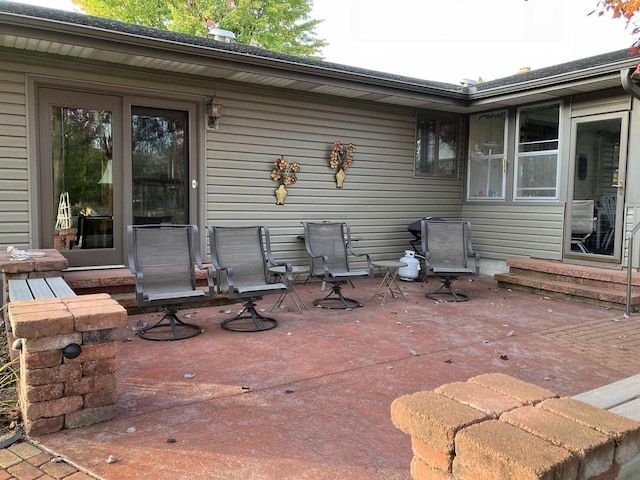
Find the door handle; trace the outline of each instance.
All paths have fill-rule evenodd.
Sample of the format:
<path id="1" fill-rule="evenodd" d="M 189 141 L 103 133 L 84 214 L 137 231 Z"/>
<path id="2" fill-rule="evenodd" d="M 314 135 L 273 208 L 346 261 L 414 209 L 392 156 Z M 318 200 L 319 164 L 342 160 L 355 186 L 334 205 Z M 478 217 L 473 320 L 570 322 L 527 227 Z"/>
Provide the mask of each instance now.
<path id="1" fill-rule="evenodd" d="M 198 181 L 196 179 L 192 179 L 191 186 L 192 189 L 197 189 L 198 185 Z"/>
<path id="2" fill-rule="evenodd" d="M 617 184 L 613 184 L 612 187 L 619 189 L 619 192 L 617 193 L 622 194 L 624 191 L 624 183 L 621 179 Z"/>

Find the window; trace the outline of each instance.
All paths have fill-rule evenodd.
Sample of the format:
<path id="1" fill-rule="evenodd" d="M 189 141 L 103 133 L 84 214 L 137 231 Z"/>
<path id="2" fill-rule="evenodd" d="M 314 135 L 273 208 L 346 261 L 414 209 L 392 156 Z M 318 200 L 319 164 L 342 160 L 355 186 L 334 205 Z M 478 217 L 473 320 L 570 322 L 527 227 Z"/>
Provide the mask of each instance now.
<path id="1" fill-rule="evenodd" d="M 469 199 L 482 199 L 501 200 L 505 198 L 505 176 L 506 172 L 505 143 L 506 130 L 505 126 L 506 111 L 490 113 L 485 113 L 471 116 L 469 128 L 469 164 L 467 188 L 467 195 Z"/>
<path id="2" fill-rule="evenodd" d="M 515 159 L 514 184 L 514 199 L 558 199 L 558 172 L 559 116 L 560 108 L 559 104 L 539 106 L 523 108 L 518 111 L 518 138 Z"/>
<path id="3" fill-rule="evenodd" d="M 460 147 L 460 118 L 435 118 L 424 113 L 419 113 L 417 123 L 415 173 L 421 175 L 444 177 L 456 177 Z"/>

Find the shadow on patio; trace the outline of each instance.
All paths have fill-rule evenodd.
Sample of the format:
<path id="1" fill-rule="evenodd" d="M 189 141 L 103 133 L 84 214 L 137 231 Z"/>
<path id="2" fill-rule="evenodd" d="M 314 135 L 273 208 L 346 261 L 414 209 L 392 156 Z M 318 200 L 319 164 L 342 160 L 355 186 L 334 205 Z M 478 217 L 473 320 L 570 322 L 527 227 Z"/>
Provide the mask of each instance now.
<path id="1" fill-rule="evenodd" d="M 132 315 L 118 347 L 118 417 L 113 421 L 35 438 L 42 446 L 103 479 L 386 479 L 408 479 L 412 453 L 409 437 L 392 426 L 389 406 L 396 397 L 485 373 L 502 372 L 568 396 L 638 373 L 640 354 L 640 327 L 636 327 L 636 317 L 625 319 L 622 312 L 498 288 L 492 277 L 456 281 L 456 286 L 471 298 L 464 303 L 437 303 L 424 297 L 424 292 L 435 289 L 435 283 L 399 282 L 409 300 L 393 299 L 383 305 L 371 298 L 381 278 L 357 281 L 355 291 L 346 286 L 349 295 L 365 304 L 363 308 L 347 311 L 313 308 L 312 299 L 321 296 L 319 282 L 296 287 L 309 309 L 300 315 L 288 297 L 283 308 L 273 314 L 281 323 L 276 329 L 258 333 L 234 333 L 219 328 L 220 322 L 242 307 L 236 305 L 186 310 L 179 312 L 205 328 L 203 335 L 177 342 L 155 342 L 136 338 L 131 329 L 139 322 L 152 322 L 158 314 Z M 266 297 L 258 306 L 270 310 L 274 299 Z M 118 459 L 114 464 L 105 462 L 111 454 Z"/>

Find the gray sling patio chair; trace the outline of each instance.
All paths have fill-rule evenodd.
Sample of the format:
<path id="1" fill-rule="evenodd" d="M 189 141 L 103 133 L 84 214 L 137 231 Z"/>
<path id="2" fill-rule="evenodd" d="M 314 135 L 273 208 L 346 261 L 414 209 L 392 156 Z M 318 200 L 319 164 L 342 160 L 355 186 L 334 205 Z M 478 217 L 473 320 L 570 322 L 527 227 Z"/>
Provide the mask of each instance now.
<path id="1" fill-rule="evenodd" d="M 470 223 L 461 221 L 434 221 L 422 220 L 421 225 L 421 239 L 422 253 L 425 257 L 426 271 L 427 276 L 437 276 L 441 278 L 442 284 L 436 291 L 424 294 L 426 297 L 436 300 L 446 300 L 458 302 L 468 300 L 468 296 L 455 291 L 451 282 L 461 276 L 479 276 L 479 254 L 473 251 L 470 235 L 471 229 Z"/>
<path id="2" fill-rule="evenodd" d="M 175 305 L 212 299 L 215 293 L 213 281 L 213 268 L 204 267 L 200 257 L 198 229 L 196 225 L 168 225 L 127 225 L 129 268 L 135 276 L 136 302 L 139 307 L 159 305 L 164 307 L 164 315 L 157 323 L 143 327 L 136 332 L 139 337 L 150 340 L 178 340 L 192 337 L 202 332 L 202 327 L 181 321 L 177 316 Z M 196 283 L 196 267 L 205 272 L 208 286 L 206 290 L 197 288 Z"/>
<path id="3" fill-rule="evenodd" d="M 249 332 L 264 331 L 275 327 L 279 324 L 276 319 L 261 315 L 256 309 L 256 301 L 267 295 L 274 295 L 292 291 L 292 269 L 291 264 L 276 263 L 271 252 L 269 230 L 264 226 L 222 227 L 216 226 L 208 226 L 211 258 L 216 271 L 218 290 L 227 294 L 230 299 L 245 299 L 244 308 L 234 317 L 221 321 L 221 327 L 228 330 L 240 332 Z M 268 266 L 285 265 L 285 273 L 279 276 L 280 282 L 271 283 Z"/>
<path id="4" fill-rule="evenodd" d="M 330 309 L 349 309 L 362 306 L 358 301 L 344 297 L 340 285 L 350 281 L 355 278 L 373 277 L 373 270 L 371 256 L 365 253 L 357 253 L 352 247 L 352 242 L 349 224 L 343 222 L 302 222 L 304 226 L 304 236 L 306 249 L 310 259 L 310 275 L 323 280 L 323 291 L 325 283 L 333 283 L 332 291 L 326 296 L 313 301 L 314 305 Z M 349 255 L 356 257 L 365 257 L 367 268 L 354 269 L 349 266 Z"/>
<path id="5" fill-rule="evenodd" d="M 573 200 L 571 214 L 571 225 L 572 229 L 571 236 L 571 245 L 577 247 L 581 253 L 590 253 L 586 245 L 587 241 L 596 230 L 596 219 L 594 215 L 594 200 L 590 199 L 588 200 Z"/>

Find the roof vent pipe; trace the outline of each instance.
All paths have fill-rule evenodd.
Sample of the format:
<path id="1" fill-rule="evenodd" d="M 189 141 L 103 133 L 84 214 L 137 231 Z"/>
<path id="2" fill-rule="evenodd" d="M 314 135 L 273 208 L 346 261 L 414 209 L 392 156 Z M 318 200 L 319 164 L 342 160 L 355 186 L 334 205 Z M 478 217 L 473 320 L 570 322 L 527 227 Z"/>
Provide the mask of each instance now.
<path id="1" fill-rule="evenodd" d="M 464 87 L 469 87 L 476 86 L 478 82 L 476 80 L 465 78 L 463 78 L 460 82 L 460 84 Z"/>
<path id="2" fill-rule="evenodd" d="M 468 93 L 473 93 L 475 92 L 477 88 L 476 87 L 478 83 L 476 80 L 464 78 L 460 82 L 463 92 Z"/>
<path id="3" fill-rule="evenodd" d="M 235 42 L 236 38 L 234 33 L 228 30 L 216 28 L 209 29 L 208 37 L 211 39 L 228 43 Z"/>

